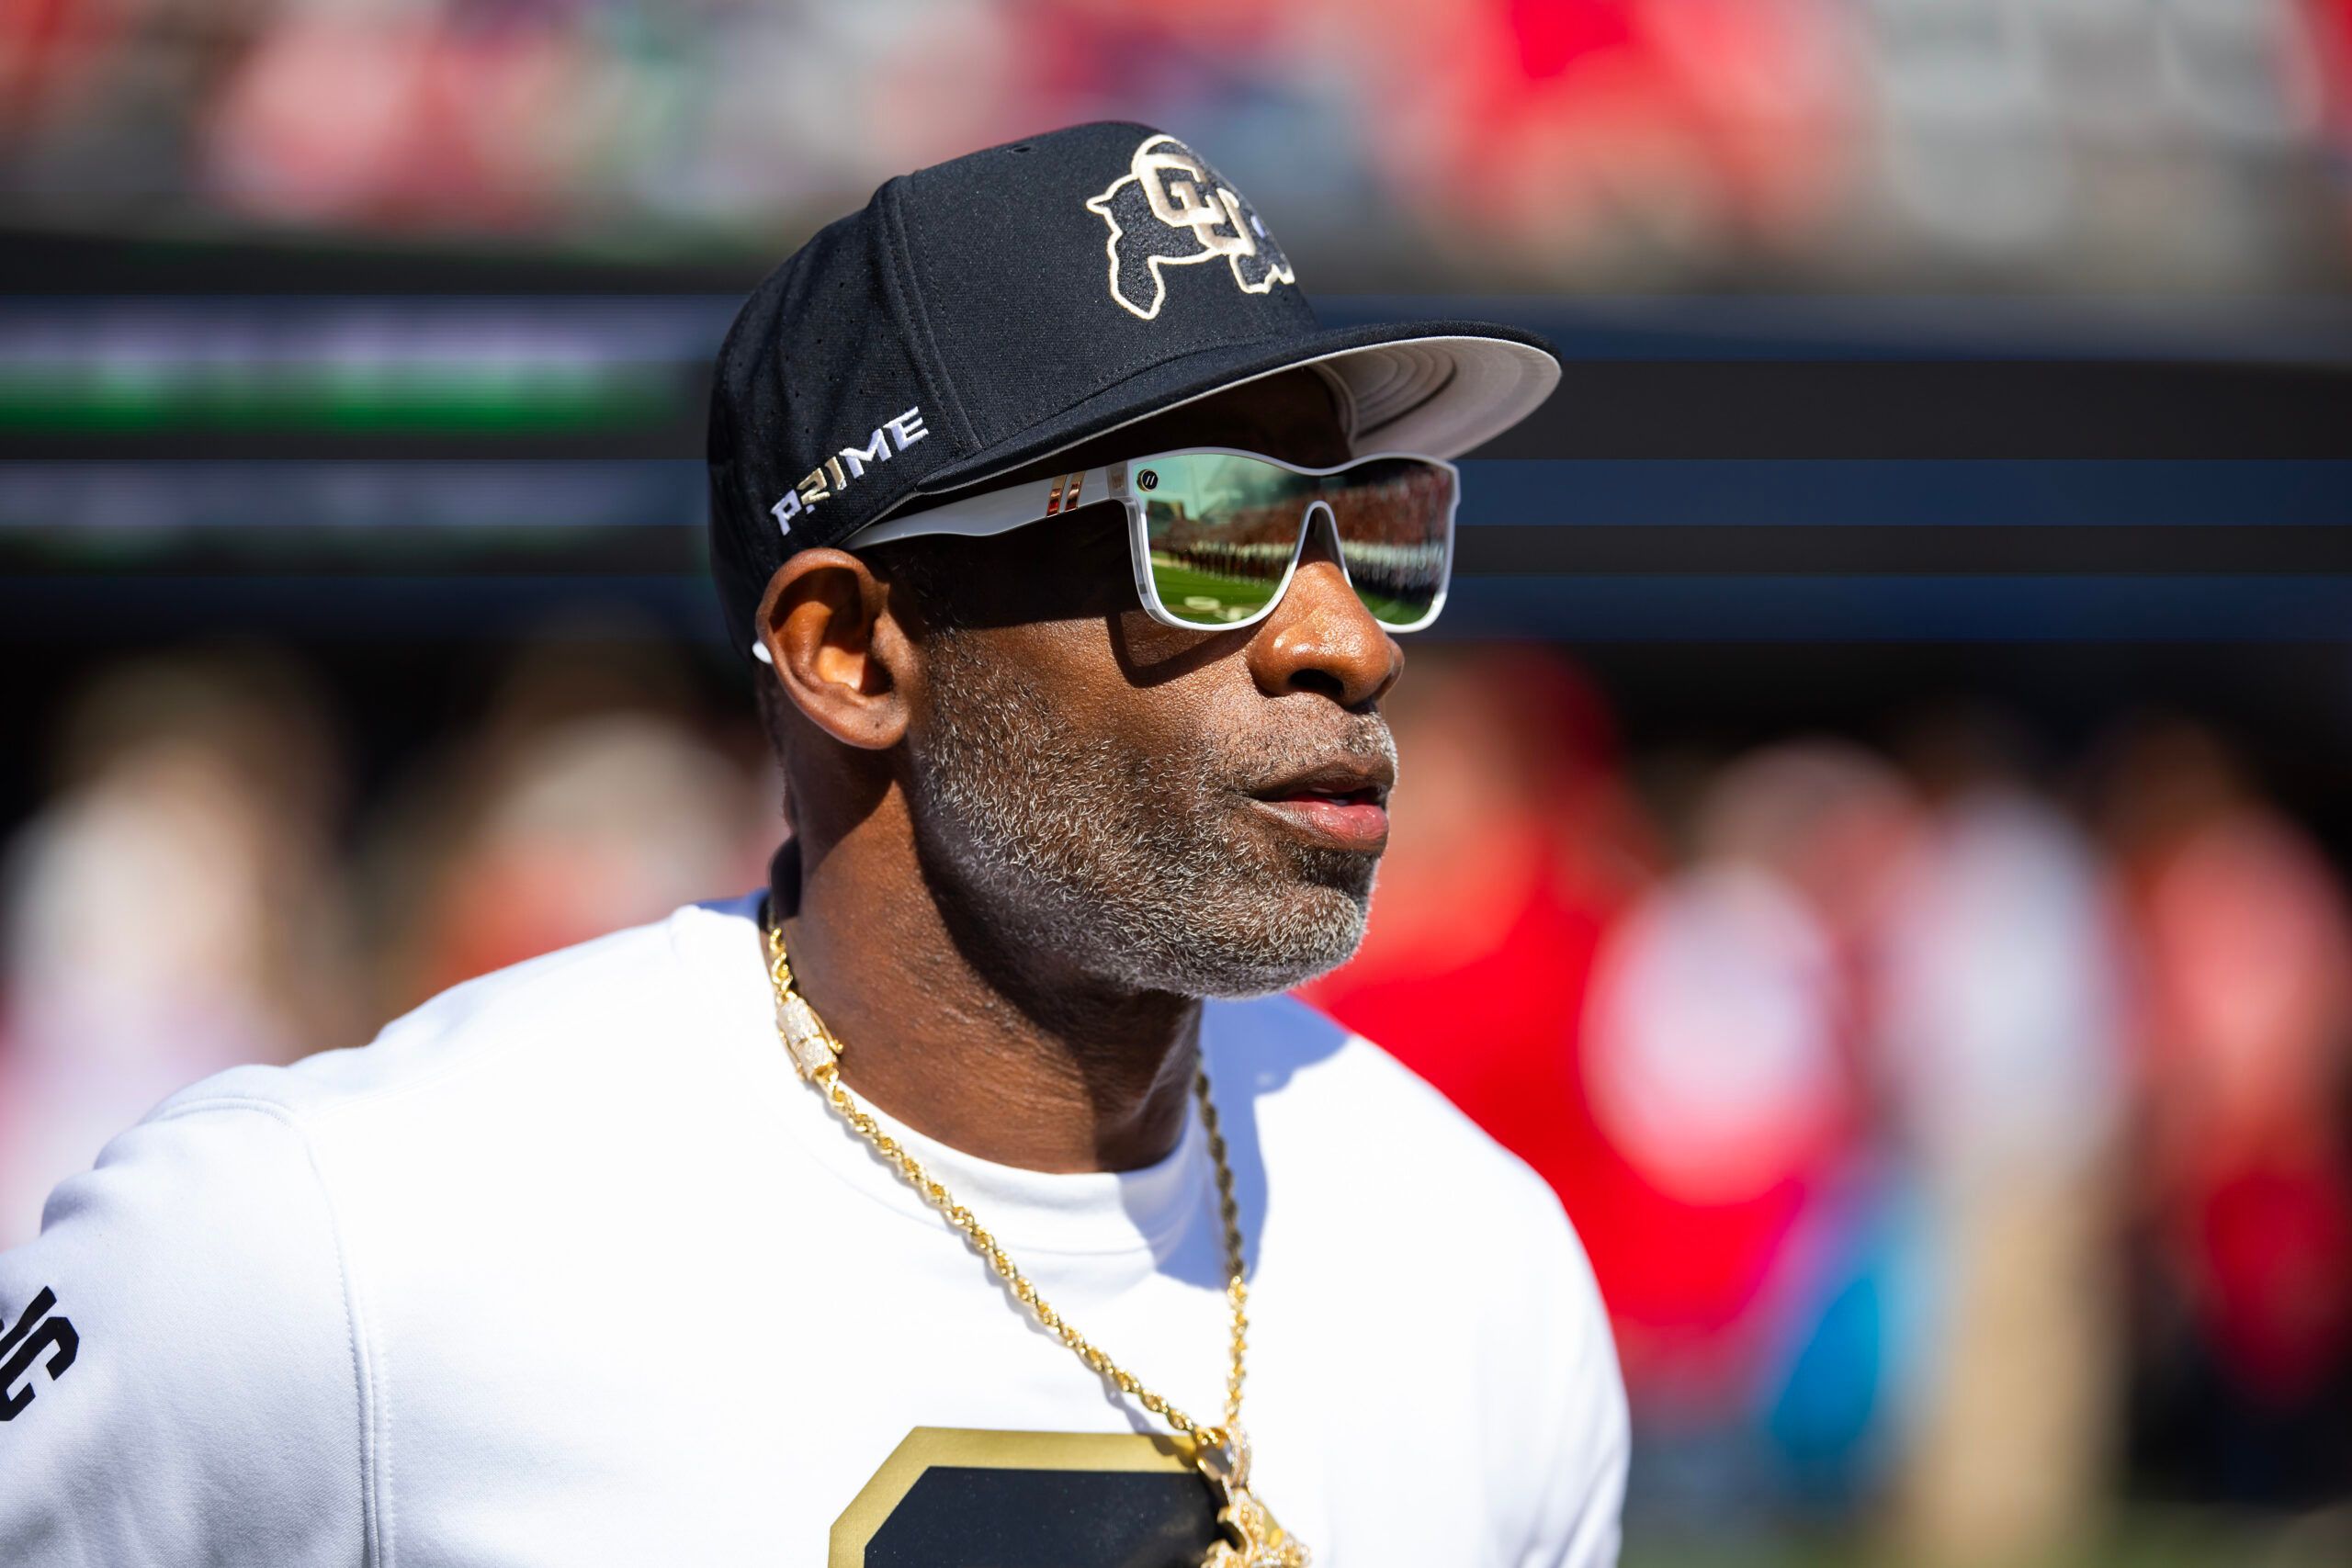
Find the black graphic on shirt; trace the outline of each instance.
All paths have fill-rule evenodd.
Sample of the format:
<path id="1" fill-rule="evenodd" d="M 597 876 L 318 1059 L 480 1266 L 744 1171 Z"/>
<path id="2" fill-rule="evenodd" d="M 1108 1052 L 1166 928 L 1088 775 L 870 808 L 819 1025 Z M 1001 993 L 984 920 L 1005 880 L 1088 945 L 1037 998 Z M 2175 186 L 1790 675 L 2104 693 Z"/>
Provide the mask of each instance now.
<path id="1" fill-rule="evenodd" d="M 1187 1568 L 1201 1562 L 1217 1537 L 1205 1488 L 1197 1477 L 1073 1471 L 1016 1471 L 937 1466 L 929 1469 L 865 1546 L 862 1568 L 932 1568 L 963 1562 L 1054 1564 L 1068 1568 Z"/>
<path id="2" fill-rule="evenodd" d="M 1015 1568 L 1193 1568 L 1220 1538 L 1211 1490 L 1172 1439 L 1145 1437 L 915 1428 L 835 1524 L 830 1568 L 949 1568 L 970 1564 Z"/>
<path id="3" fill-rule="evenodd" d="M 50 1315 L 57 1302 L 51 1290 L 44 1286 L 17 1317 L 14 1325 L 0 1332 L 0 1423 L 15 1419 L 35 1398 L 35 1364 L 44 1351 L 50 1352 L 43 1369 L 53 1383 L 75 1362 L 80 1339 L 71 1322 L 61 1315 Z"/>

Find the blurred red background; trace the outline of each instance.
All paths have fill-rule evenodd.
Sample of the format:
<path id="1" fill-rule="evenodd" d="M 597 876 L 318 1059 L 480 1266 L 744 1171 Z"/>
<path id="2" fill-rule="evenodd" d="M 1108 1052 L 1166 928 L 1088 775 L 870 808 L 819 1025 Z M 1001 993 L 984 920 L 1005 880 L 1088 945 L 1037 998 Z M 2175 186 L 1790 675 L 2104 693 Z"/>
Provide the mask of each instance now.
<path id="1" fill-rule="evenodd" d="M 2352 1540 L 2352 4 L 2338 0 L 1370 0 L 640 5 L 633 0 L 0 0 L 0 689 L 10 740 L 0 781 L 0 1245 L 30 1233 L 47 1189 L 160 1096 L 216 1066 L 348 1043 L 454 980 L 756 881 L 782 821 L 741 672 L 719 646 L 699 553 L 702 376 L 733 301 L 764 266 L 891 173 L 1058 122 L 1127 116 L 1184 134 L 1251 193 L 1332 321 L 1411 310 L 1522 321 L 1561 342 L 1569 380 L 1540 418 L 1468 461 L 1459 583 L 1392 705 L 1405 770 L 1370 936 L 1309 998 L 1394 1049 L 1551 1181 L 1586 1239 L 1618 1331 L 1636 1418 L 1632 1562 L 2343 1562 Z"/>

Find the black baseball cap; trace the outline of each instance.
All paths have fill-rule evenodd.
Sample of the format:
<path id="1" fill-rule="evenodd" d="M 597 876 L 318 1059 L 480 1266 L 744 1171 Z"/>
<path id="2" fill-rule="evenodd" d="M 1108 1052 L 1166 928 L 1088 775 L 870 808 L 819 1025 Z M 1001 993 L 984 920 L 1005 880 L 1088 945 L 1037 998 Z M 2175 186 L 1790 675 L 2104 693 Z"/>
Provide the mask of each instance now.
<path id="1" fill-rule="evenodd" d="M 1340 397 L 1356 451 L 1399 450 L 1449 457 L 1483 443 L 1531 412 L 1558 382 L 1559 362 L 1544 338 L 1510 326 L 1453 320 L 1322 328 L 1273 234 L 1237 188 L 1178 139 L 1137 123 L 1079 125 L 971 154 L 885 182 L 864 209 L 827 226 L 760 282 L 736 317 L 718 355 L 708 441 L 713 565 L 731 640 L 748 652 L 757 606 L 775 570 L 797 548 L 842 544 L 916 497 L 973 484 L 1179 404 L 1298 366 L 1317 366 Z"/>

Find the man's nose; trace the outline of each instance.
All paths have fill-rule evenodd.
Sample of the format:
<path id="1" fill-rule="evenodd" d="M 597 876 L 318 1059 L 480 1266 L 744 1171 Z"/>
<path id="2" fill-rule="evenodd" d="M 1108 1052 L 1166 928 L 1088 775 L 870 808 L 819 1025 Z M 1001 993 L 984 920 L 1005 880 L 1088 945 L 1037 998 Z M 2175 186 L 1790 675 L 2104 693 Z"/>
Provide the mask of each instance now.
<path id="1" fill-rule="evenodd" d="M 1327 507 L 1317 504 L 1307 521 L 1308 536 L 1296 570 L 1281 602 L 1258 630 L 1248 649 L 1251 671 L 1261 690 L 1270 696 L 1303 691 L 1320 692 L 1351 710 L 1374 704 L 1395 682 L 1404 667 L 1404 650 L 1369 612 L 1348 583 L 1339 559 L 1337 536 Z"/>

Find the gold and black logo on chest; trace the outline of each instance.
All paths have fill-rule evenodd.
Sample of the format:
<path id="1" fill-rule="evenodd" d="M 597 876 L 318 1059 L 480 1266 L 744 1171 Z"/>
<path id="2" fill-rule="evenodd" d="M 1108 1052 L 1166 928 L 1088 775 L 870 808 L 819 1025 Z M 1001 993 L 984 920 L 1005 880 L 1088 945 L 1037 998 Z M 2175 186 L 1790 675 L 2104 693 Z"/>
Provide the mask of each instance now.
<path id="1" fill-rule="evenodd" d="M 1177 1438 L 1152 1436 L 1047 1433 L 922 1427 L 911 1430 L 833 1525 L 828 1568 L 1194 1568 L 1220 1539 L 1215 1495 Z"/>

